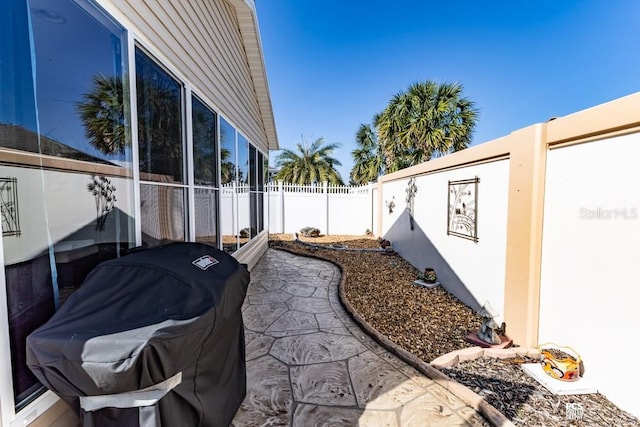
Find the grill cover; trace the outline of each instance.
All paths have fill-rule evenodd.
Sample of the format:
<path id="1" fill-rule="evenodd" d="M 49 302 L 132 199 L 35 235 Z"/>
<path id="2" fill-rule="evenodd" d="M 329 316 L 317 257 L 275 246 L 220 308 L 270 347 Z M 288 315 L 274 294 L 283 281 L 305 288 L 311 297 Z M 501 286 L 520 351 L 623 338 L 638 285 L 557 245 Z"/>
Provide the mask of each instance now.
<path id="1" fill-rule="evenodd" d="M 246 374 L 244 332 L 241 309 L 249 281 L 248 270 L 231 256 L 211 246 L 195 243 L 173 243 L 165 246 L 148 249 L 102 263 L 92 270 L 81 286 L 46 323 L 27 338 L 27 365 L 43 384 L 71 405 L 80 416 L 84 426 L 103 425 L 132 426 L 228 426 L 246 394 Z"/>

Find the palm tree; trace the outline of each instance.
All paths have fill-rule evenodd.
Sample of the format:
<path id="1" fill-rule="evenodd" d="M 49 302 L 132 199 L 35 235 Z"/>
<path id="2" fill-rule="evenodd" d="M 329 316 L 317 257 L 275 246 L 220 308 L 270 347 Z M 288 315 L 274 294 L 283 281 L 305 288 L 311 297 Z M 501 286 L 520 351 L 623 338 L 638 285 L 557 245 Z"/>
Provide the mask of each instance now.
<path id="1" fill-rule="evenodd" d="M 382 152 L 379 144 L 375 129 L 369 124 L 361 124 L 356 134 L 356 140 L 357 148 L 352 151 L 352 156 L 354 160 L 354 165 L 350 173 L 350 183 L 353 185 L 360 185 L 374 181 L 382 174 L 384 165 Z M 375 117 L 374 122 L 378 119 Z"/>
<path id="2" fill-rule="evenodd" d="M 83 95 L 82 101 L 78 102 L 76 107 L 85 128 L 85 134 L 91 145 L 102 153 L 107 155 L 124 154 L 127 143 L 125 129 L 125 118 L 123 84 L 120 76 L 109 77 L 102 75 L 95 75 L 93 79 L 93 87 L 91 91 Z"/>
<path id="3" fill-rule="evenodd" d="M 414 83 L 405 92 L 401 92 L 394 96 L 376 121 L 379 139 L 385 158 L 385 170 L 391 172 L 412 165 L 423 162 L 435 157 L 466 148 L 470 143 L 478 113 L 472 101 L 462 96 L 462 88 L 460 84 L 438 83 L 431 81 Z"/>
<path id="4" fill-rule="evenodd" d="M 334 150 L 340 146 L 338 143 L 324 144 L 324 138 L 320 137 L 313 142 L 310 146 L 304 142 L 296 144 L 296 151 L 288 149 L 284 149 L 276 158 L 276 165 L 281 168 L 276 177 L 276 179 L 301 185 L 324 182 L 328 182 L 335 185 L 343 185 L 342 178 L 334 167 L 342 165 L 339 161 L 331 156 Z"/>

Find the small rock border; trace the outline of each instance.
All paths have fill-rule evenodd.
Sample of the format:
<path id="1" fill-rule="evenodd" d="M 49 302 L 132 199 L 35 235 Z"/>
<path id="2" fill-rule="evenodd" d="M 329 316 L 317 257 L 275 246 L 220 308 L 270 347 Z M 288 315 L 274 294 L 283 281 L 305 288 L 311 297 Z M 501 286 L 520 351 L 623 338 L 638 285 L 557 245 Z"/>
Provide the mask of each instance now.
<path id="1" fill-rule="evenodd" d="M 499 359 L 509 359 L 519 357 L 529 357 L 535 359 L 543 359 L 538 348 L 512 347 L 504 349 L 490 348 L 484 348 L 476 346 L 454 351 L 439 357 L 431 361 L 430 365 L 438 370 L 454 366 L 461 362 L 473 360 L 483 357 L 487 357 Z"/>
<path id="2" fill-rule="evenodd" d="M 307 242 L 300 240 L 297 233 L 293 233 L 292 238 L 293 242 L 309 247 L 317 249 L 321 248 L 324 249 L 343 251 L 360 252 L 371 252 L 390 253 L 390 251 L 387 251 L 383 248 L 349 248 L 345 246 L 341 246 L 320 244 L 315 243 Z"/>

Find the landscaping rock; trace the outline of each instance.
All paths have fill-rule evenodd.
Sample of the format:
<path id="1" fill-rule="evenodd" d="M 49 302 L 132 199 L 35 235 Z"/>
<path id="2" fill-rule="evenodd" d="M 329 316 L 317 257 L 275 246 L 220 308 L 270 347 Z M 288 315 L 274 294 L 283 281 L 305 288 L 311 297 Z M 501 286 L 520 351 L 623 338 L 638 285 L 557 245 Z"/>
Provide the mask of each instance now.
<path id="1" fill-rule="evenodd" d="M 300 230 L 300 234 L 301 234 L 305 237 L 318 237 L 320 234 L 320 230 L 316 228 L 312 227 L 305 227 Z"/>

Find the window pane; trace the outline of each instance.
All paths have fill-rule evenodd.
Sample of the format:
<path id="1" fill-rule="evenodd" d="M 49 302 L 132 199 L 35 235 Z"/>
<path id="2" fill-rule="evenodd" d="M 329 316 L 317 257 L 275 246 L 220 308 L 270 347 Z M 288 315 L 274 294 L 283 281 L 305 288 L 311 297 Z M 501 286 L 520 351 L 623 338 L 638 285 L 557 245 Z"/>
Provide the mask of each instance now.
<path id="1" fill-rule="evenodd" d="M 249 183 L 250 191 L 257 191 L 257 164 L 256 166 L 257 158 L 257 150 L 253 145 L 249 145 Z"/>
<path id="2" fill-rule="evenodd" d="M 150 247 L 173 241 L 185 241 L 185 200 L 186 194 L 183 188 L 158 185 L 154 185 L 140 184 L 142 238 L 143 245 Z"/>
<path id="3" fill-rule="evenodd" d="M 217 220 L 218 216 L 217 211 L 217 198 L 218 194 L 217 190 L 209 189 L 195 188 L 195 218 L 196 240 L 198 242 L 210 244 L 217 247 L 218 245 Z"/>
<path id="4" fill-rule="evenodd" d="M 238 183 L 236 189 L 238 204 L 238 219 L 236 233 L 239 237 L 240 248 L 249 241 L 251 235 L 250 226 L 250 211 L 249 188 L 249 143 L 245 137 L 238 133 L 237 139 L 238 143 L 237 149 L 238 155 Z"/>
<path id="5" fill-rule="evenodd" d="M 258 231 L 258 220 L 257 216 L 258 200 L 258 193 L 254 192 L 250 192 L 250 208 L 251 212 L 250 219 L 250 237 L 252 238 L 256 236 Z"/>
<path id="6" fill-rule="evenodd" d="M 264 228 L 264 220 L 266 213 L 264 209 L 264 193 L 261 192 L 256 194 L 258 199 L 257 202 L 257 233 L 263 232 Z"/>
<path id="7" fill-rule="evenodd" d="M 131 148 L 125 104 L 127 89 L 123 82 L 123 72 L 126 68 L 126 33 L 93 4 L 68 0 L 49 1 L 41 0 L 4 0 L 0 5 L 0 146 L 19 150 L 8 165 L 0 151 L 0 209 L 3 213 L 3 248 L 14 397 L 18 410 L 44 390 L 25 364 L 25 337 L 43 324 L 82 282 L 89 271 L 100 262 L 117 257 L 134 244 L 133 187 L 131 176 Z M 19 151 L 82 160 L 74 162 L 49 158 L 46 166 L 37 167 Z M 93 175 L 95 163 L 100 163 L 101 175 Z"/>
<path id="8" fill-rule="evenodd" d="M 91 15 L 72 1 L 33 0 L 29 2 L 35 52 L 35 66 L 37 102 L 41 135 L 40 145 L 42 153 L 62 157 L 95 162 L 114 160 L 122 161 L 130 157 L 130 145 L 126 136 L 123 78 L 123 46 L 126 46 L 125 32 L 96 11 Z M 29 132 L 21 135 L 17 141 L 21 150 L 38 152 L 38 140 L 30 133 L 37 130 L 26 128 Z M 31 79 L 30 74 L 21 77 Z"/>
<path id="9" fill-rule="evenodd" d="M 258 152 L 257 166 L 258 170 L 256 176 L 257 174 L 257 190 L 261 192 L 265 191 L 264 187 L 265 179 L 265 159 L 264 155 L 260 152 Z"/>
<path id="10" fill-rule="evenodd" d="M 250 223 L 250 193 L 248 189 L 248 185 L 244 183 L 241 183 L 236 186 L 236 193 L 238 209 L 237 223 L 238 225 L 236 232 L 239 238 L 239 243 L 240 247 L 244 246 L 249 240 L 251 236 Z"/>
<path id="11" fill-rule="evenodd" d="M 236 180 L 236 144 L 235 140 L 236 136 L 235 128 L 222 118 L 220 118 L 220 142 L 221 150 L 220 154 L 221 158 L 221 176 L 222 184 L 228 184 Z"/>
<path id="12" fill-rule="evenodd" d="M 225 120 L 220 117 L 220 148 L 221 176 L 220 203 L 220 219 L 223 250 L 229 253 L 235 252 L 238 248 L 238 237 L 236 232 L 237 214 L 235 189 L 236 181 L 236 130 Z"/>
<path id="13" fill-rule="evenodd" d="M 136 66 L 136 80 L 138 119 L 139 162 L 141 180 L 151 181 L 180 183 L 184 182 L 183 172 L 184 158 L 182 131 L 182 85 L 139 49 L 136 48 L 135 56 Z"/>
<path id="14" fill-rule="evenodd" d="M 216 135 L 216 114 L 195 97 L 192 100 L 193 143 L 194 171 L 194 180 L 196 185 L 205 185 L 217 187 L 217 158 Z"/>
<path id="15" fill-rule="evenodd" d="M 234 200 L 236 196 L 233 182 L 222 186 L 220 190 L 220 222 L 223 250 L 229 253 L 235 252 L 238 248 L 238 238 L 234 231 L 235 225 L 235 215 Z"/>
<path id="16" fill-rule="evenodd" d="M 249 144 L 246 138 L 239 133 L 238 134 L 238 139 L 237 151 L 238 155 L 237 160 L 238 178 L 238 182 L 245 184 L 248 184 L 249 180 L 249 156 L 248 152 L 249 148 Z"/>

